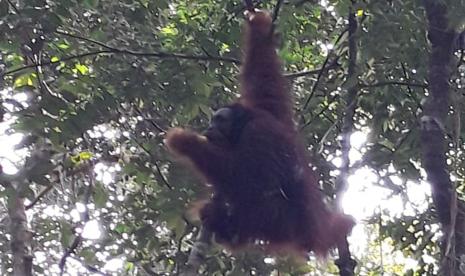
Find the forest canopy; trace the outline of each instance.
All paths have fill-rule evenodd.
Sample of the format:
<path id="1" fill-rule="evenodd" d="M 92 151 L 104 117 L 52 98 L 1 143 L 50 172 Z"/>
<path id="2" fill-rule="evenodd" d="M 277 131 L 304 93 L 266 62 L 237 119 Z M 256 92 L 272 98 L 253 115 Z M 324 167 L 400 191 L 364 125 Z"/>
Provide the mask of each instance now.
<path id="1" fill-rule="evenodd" d="M 0 250 L 0 275 L 376 275 L 465 275 L 465 172 L 463 119 L 465 74 L 465 0 L 422 1 L 331 0 L 245 1 L 273 13 L 278 53 L 295 100 L 295 120 L 328 205 L 353 216 L 358 222 L 348 240 L 349 250 L 334 250 L 325 263 L 317 260 L 312 253 L 303 261 L 287 256 L 275 256 L 259 250 L 243 250 L 232 253 L 216 243 L 206 243 L 200 223 L 191 212 L 195 204 L 209 192 L 198 178 L 168 154 L 164 142 L 166 131 L 174 126 L 204 131 L 215 109 L 234 101 L 239 96 L 238 75 L 242 62 L 241 35 L 246 7 L 243 1 L 203 0 L 112 1 L 108 0 L 0 0 Z M 344 256 L 348 256 L 355 266 L 343 266 Z"/>

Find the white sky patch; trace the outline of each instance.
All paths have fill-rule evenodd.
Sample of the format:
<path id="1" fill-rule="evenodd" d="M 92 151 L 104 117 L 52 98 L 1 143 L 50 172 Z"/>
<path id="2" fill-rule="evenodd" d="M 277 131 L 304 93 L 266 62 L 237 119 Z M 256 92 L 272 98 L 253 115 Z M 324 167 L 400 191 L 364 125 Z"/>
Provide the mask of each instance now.
<path id="1" fill-rule="evenodd" d="M 340 168 L 342 165 L 342 158 L 338 157 L 334 157 L 331 161 L 335 167 Z"/>
<path id="2" fill-rule="evenodd" d="M 387 212 L 387 218 L 384 214 L 382 219 L 398 218 L 403 215 L 410 216 L 415 216 L 427 210 L 431 194 L 431 189 L 429 184 L 425 181 L 417 182 L 403 179 L 396 169 L 392 165 L 388 167 L 387 172 L 377 172 L 368 167 L 363 167 L 357 170 L 348 177 L 348 188 L 341 199 L 341 203 L 345 213 L 352 215 L 358 222 L 354 228 L 349 238 L 350 246 L 354 254 L 360 258 L 364 258 L 369 250 L 373 245 L 373 240 L 379 235 L 375 232 L 367 232 L 367 225 L 363 222 L 374 216 Z M 407 257 L 393 247 L 390 241 L 386 240 L 381 243 L 384 264 L 395 265 L 401 265 L 404 273 L 409 269 L 417 267 L 419 261 Z M 350 136 L 351 148 L 349 155 L 351 164 L 360 160 L 363 156 L 364 146 L 367 140 L 367 133 L 356 131 Z M 379 179 L 379 175 L 384 176 L 388 173 L 392 176 L 389 177 L 393 184 L 405 189 L 404 194 L 408 196 L 408 201 L 405 201 L 400 194 L 394 194 L 392 190 L 383 186 L 384 182 Z M 330 161 L 339 168 L 341 164 L 341 159 L 337 157 Z M 383 265 L 378 263 L 372 265 Z M 429 255 L 425 258 L 431 258 Z"/>
<path id="3" fill-rule="evenodd" d="M 375 211 L 386 198 L 391 194 L 389 190 L 381 187 L 373 186 L 378 180 L 377 175 L 368 168 L 363 168 L 358 170 L 352 175 L 348 177 L 348 188 L 343 197 L 342 201 L 342 205 L 345 212 L 353 216 L 359 221 L 368 218 L 373 215 Z"/>
<path id="4" fill-rule="evenodd" d="M 352 147 L 356 149 L 361 149 L 365 144 L 367 140 L 367 133 L 360 131 L 356 131 L 350 135 L 350 141 L 351 147 Z"/>
<path id="5" fill-rule="evenodd" d="M 82 231 L 82 237 L 86 239 L 95 240 L 100 238 L 102 234 L 100 224 L 95 220 L 89 220 L 85 225 Z"/>
<path id="6" fill-rule="evenodd" d="M 77 202 L 76 205 L 76 210 L 81 213 L 84 213 L 86 211 L 86 207 L 83 203 Z"/>
<path id="7" fill-rule="evenodd" d="M 110 272 L 115 272 L 123 268 L 124 262 L 125 264 L 125 259 L 123 258 L 116 258 L 108 261 L 103 268 L 103 270 Z"/>
<path id="8" fill-rule="evenodd" d="M 63 214 L 62 210 L 59 206 L 55 205 L 50 205 L 43 209 L 42 214 L 48 217 L 61 217 Z"/>
<path id="9" fill-rule="evenodd" d="M 107 185 L 113 182 L 115 178 L 115 174 L 119 171 L 121 170 L 121 166 L 118 164 L 114 164 L 116 165 L 109 166 L 103 163 L 97 163 L 94 168 L 94 170 L 96 174 L 96 180 L 100 181 L 101 182 L 105 185 Z"/>
<path id="10" fill-rule="evenodd" d="M 320 5 L 324 7 L 327 7 L 329 5 L 329 1 L 327 0 L 320 0 Z"/>
<path id="11" fill-rule="evenodd" d="M 351 150 L 350 148 L 349 155 L 349 160 L 351 160 L 351 164 L 355 163 L 354 162 L 353 160 L 358 160 L 362 159 L 363 155 L 362 154 L 359 150 L 352 148 Z"/>
<path id="12" fill-rule="evenodd" d="M 317 41 L 316 44 L 320 47 L 322 54 L 322 55 L 326 56 L 334 47 L 334 45 L 330 43 L 325 43 L 321 41 Z"/>
<path id="13" fill-rule="evenodd" d="M 428 204 L 428 199 L 430 198 L 431 194 L 431 188 L 430 184 L 425 181 L 419 182 L 421 183 L 416 183 L 412 181 L 408 181 L 406 186 L 407 190 L 406 192 L 410 201 L 417 204 L 418 205 Z"/>
<path id="14" fill-rule="evenodd" d="M 34 252 L 34 261 L 37 265 L 38 264 L 45 262 L 47 258 L 47 254 L 45 252 L 41 251 L 38 251 Z"/>
<path id="15" fill-rule="evenodd" d="M 275 258 L 270 257 L 266 257 L 265 259 L 264 257 L 264 263 L 274 265 L 276 262 Z"/>
<path id="16" fill-rule="evenodd" d="M 365 167 L 355 171 L 353 174 L 348 177 L 348 188 L 342 199 L 342 205 L 345 212 L 353 216 L 359 221 L 367 219 L 374 215 L 378 210 L 387 210 L 392 217 L 398 217 L 402 215 L 414 215 L 426 211 L 428 207 L 428 201 L 431 195 L 430 185 L 423 181 L 419 183 L 412 181 L 407 181 L 405 185 L 409 202 L 405 202 L 400 195 L 393 195 L 391 189 L 382 187 L 383 182 L 379 180 L 378 174 L 370 168 Z M 360 152 L 367 140 L 367 132 L 357 131 L 351 135 L 350 140 L 352 147 L 350 157 L 351 163 L 358 161 L 363 157 Z M 393 174 L 390 178 L 395 185 L 401 186 L 404 181 L 400 176 Z M 340 167 L 341 159 L 337 157 L 332 160 L 335 166 Z M 394 174 L 396 170 L 393 166 L 389 166 L 388 171 Z"/>
<path id="17" fill-rule="evenodd" d="M 12 96 L 12 98 L 20 103 L 27 108 L 28 104 L 27 102 L 29 98 L 27 94 L 28 93 L 23 93 L 19 92 L 21 93 L 14 93 Z"/>
<path id="18" fill-rule="evenodd" d="M 100 125 L 94 126 L 92 129 L 87 131 L 87 134 L 92 138 L 105 138 L 108 140 L 113 140 L 117 138 L 122 134 L 120 130 L 115 128 L 110 125 L 106 124 L 102 124 Z"/>
<path id="19" fill-rule="evenodd" d="M 116 138 L 118 133 L 117 130 L 113 129 L 110 129 L 106 130 L 103 134 L 103 135 L 105 138 L 110 140 Z"/>
<path id="20" fill-rule="evenodd" d="M 81 216 L 79 212 L 76 209 L 72 209 L 74 210 L 71 210 L 70 215 L 71 218 L 74 223 L 79 222 L 81 220 Z"/>
<path id="21" fill-rule="evenodd" d="M 23 161 L 28 151 L 27 149 L 16 150 L 15 146 L 23 139 L 24 135 L 20 133 L 14 133 L 9 135 L 5 134 L 10 125 L 14 122 L 16 118 L 12 118 L 0 124 L 0 133 L 4 133 L 0 137 L 0 143 L 1 147 L 0 156 L 0 162 L 2 165 L 4 173 L 9 174 L 14 174 L 18 171 L 17 164 Z"/>
<path id="22" fill-rule="evenodd" d="M 353 227 L 351 234 L 348 238 L 351 251 L 357 254 L 358 255 L 363 256 L 363 254 L 366 250 L 367 247 L 369 243 L 370 238 L 367 234 L 367 232 L 365 228 L 365 225 L 358 223 Z"/>

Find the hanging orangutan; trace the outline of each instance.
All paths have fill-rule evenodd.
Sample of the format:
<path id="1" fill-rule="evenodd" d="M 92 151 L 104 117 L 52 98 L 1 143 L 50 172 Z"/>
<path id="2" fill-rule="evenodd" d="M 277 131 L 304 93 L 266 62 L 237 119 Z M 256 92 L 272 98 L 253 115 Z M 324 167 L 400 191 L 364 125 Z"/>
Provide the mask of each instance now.
<path id="1" fill-rule="evenodd" d="M 343 214 L 331 211 L 325 205 L 315 177 L 305 153 L 306 149 L 298 136 L 293 119 L 293 103 L 272 39 L 272 18 L 268 12 L 250 9 L 246 14 L 244 45 L 245 55 L 240 77 L 241 96 L 237 101 L 218 110 L 213 115 L 208 129 L 202 134 L 179 128 L 169 130 L 166 137 L 166 145 L 173 154 L 187 162 L 213 189 L 212 198 L 200 209 L 200 217 L 205 228 L 214 233 L 215 240 L 231 249 L 239 249 L 248 245 L 258 245 L 272 251 L 283 251 L 301 254 L 313 251 L 320 256 L 325 256 L 331 248 L 344 239 L 354 225 L 353 219 Z"/>

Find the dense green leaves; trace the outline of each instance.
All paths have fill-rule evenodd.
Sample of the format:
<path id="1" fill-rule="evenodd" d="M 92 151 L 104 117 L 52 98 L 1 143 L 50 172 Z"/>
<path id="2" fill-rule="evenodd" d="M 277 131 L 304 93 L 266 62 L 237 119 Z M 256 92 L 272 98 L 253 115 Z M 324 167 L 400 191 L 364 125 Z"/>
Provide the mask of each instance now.
<path id="1" fill-rule="evenodd" d="M 35 257 L 37 274 L 47 275 L 56 273 L 60 259 L 90 220 L 99 221 L 102 233 L 97 239 L 86 239 L 72 250 L 75 263 L 67 267 L 71 274 L 89 275 L 96 271 L 117 275 L 170 275 L 184 271 L 188 254 L 198 231 L 195 208 L 199 200 L 208 196 L 208 189 L 187 169 L 172 160 L 163 147 L 164 130 L 173 126 L 186 126 L 200 130 L 205 127 L 212 110 L 238 97 L 238 70 L 241 56 L 240 37 L 243 7 L 241 1 L 169 1 L 165 0 L 115 1 L 105 0 L 15 1 L 0 1 L 0 73 L 2 77 L 0 101 L 11 126 L 9 133 L 20 133 L 35 137 L 52 148 L 52 156 L 28 183 L 28 198 L 32 201 L 42 190 L 45 182 L 54 186 L 32 206 L 30 223 L 35 234 L 35 251 L 44 254 L 44 258 Z M 426 93 L 429 46 L 427 42 L 426 21 L 420 1 L 320 1 L 292 1 L 284 1 L 276 21 L 279 50 L 296 99 L 296 119 L 319 174 L 324 192 L 332 197 L 336 180 L 342 119 L 348 104 L 344 99 L 347 89 L 357 87 L 355 129 L 367 134 L 367 140 L 352 160 L 354 174 L 359 169 L 371 171 L 378 179 L 349 184 L 381 188 L 392 198 L 399 199 L 408 211 L 393 214 L 390 203 L 379 203 L 376 208 L 381 214 L 362 218 L 368 232 L 351 240 L 358 263 L 357 275 L 377 275 L 382 272 L 400 275 L 433 275 L 436 263 L 429 261 L 438 254 L 435 220 L 427 202 L 419 208 L 408 193 L 408 185 L 419 185 L 424 176 L 420 167 L 419 134 L 419 118 Z M 307 273 L 326 275 L 338 273 L 334 265 L 322 266 L 319 262 L 299 263 L 287 258 L 267 259 L 263 252 L 243 252 L 231 254 L 213 246 L 202 268 L 203 275 L 303 275 Z M 446 125 L 447 131 L 459 138 L 450 142 L 457 147 L 450 155 L 454 178 L 463 179 L 465 174 L 460 142 L 464 131 L 457 124 L 464 115 L 459 104 L 450 107 L 457 116 Z M 356 12 L 359 28 L 356 35 L 358 51 L 356 76 L 347 77 L 348 59 L 347 18 L 349 11 Z M 449 1 L 451 24 L 459 30 L 463 27 L 464 1 Z M 0 222 L 0 251 L 9 252 L 7 228 Z M 418 262 L 410 268 L 389 257 L 392 251 Z M 456 103 L 463 102 L 463 76 L 453 87 Z M 8 272 L 12 265 L 7 253 L 0 258 L 1 275 Z M 109 268 L 104 265 L 111 259 L 121 260 L 122 266 Z M 259 6 L 273 10 L 275 1 L 263 1 Z M 0 202 L 5 202 L 9 191 L 0 187 Z M 328 66 L 319 79 L 316 71 L 324 65 Z M 34 149 L 39 143 L 26 144 L 25 149 Z M 378 247 L 381 243 L 389 249 L 379 253 Z M 458 191 L 464 191 L 463 182 L 457 182 Z M 353 200 L 370 202 L 368 197 Z"/>

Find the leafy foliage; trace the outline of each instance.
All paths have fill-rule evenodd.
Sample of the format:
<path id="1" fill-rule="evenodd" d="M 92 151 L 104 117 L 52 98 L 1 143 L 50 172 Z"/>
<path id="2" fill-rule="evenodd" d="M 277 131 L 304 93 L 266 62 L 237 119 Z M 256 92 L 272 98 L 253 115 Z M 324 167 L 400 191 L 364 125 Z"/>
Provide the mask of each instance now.
<path id="1" fill-rule="evenodd" d="M 207 194 L 201 183 L 184 168 L 177 165 L 166 152 L 163 145 L 164 130 L 177 124 L 201 130 L 206 125 L 212 110 L 237 97 L 237 77 L 241 54 L 240 43 L 242 1 L 198 0 L 127 1 L 94 0 L 18 1 L 0 1 L 0 72 L 1 76 L 0 117 L 11 126 L 9 133 L 23 133 L 24 138 L 17 148 L 33 149 L 46 143 L 54 153 L 46 159 L 52 165 L 37 169 L 24 194 L 30 204 L 50 185 L 50 189 L 29 209 L 34 237 L 34 269 L 38 275 L 59 274 L 59 262 L 89 221 L 98 221 L 102 235 L 96 240 L 84 238 L 67 262 L 67 269 L 83 275 L 104 271 L 118 275 L 170 275 L 183 271 L 199 225 L 191 211 L 196 202 Z M 277 31 L 281 34 L 279 52 L 295 93 L 298 121 L 321 177 L 323 190 L 332 197 L 337 169 L 333 161 L 340 154 L 338 141 L 342 118 L 347 106 L 343 96 L 348 87 L 358 87 L 356 129 L 370 133 L 359 160 L 354 160 L 354 168 L 369 168 L 380 174 L 375 184 L 408 202 L 407 182 L 419 183 L 424 177 L 419 165 L 419 116 L 426 93 L 428 47 L 424 11 L 417 1 L 366 1 L 353 5 L 349 0 L 313 1 L 292 0 L 285 2 L 276 20 Z M 435 274 L 435 263 L 428 260 L 437 257 L 436 221 L 430 209 L 393 217 L 386 206 L 378 206 L 383 211 L 366 221 L 367 228 L 380 234 L 369 239 L 370 254 L 356 253 L 359 275 L 377 275 L 382 272 L 415 275 Z M 214 246 L 201 269 L 204 275 L 301 275 L 308 273 L 328 275 L 338 270 L 330 263 L 324 269 L 318 262 L 300 263 L 284 258 L 266 259 L 263 252 L 228 253 Z M 450 133 L 450 159 L 455 179 L 462 180 L 465 176 L 462 140 L 463 131 L 456 123 L 463 116 L 463 57 L 453 91 L 455 105 L 450 110 L 456 115 L 446 126 Z M 356 11 L 359 24 L 357 35 L 358 54 L 356 78 L 347 78 L 348 48 L 346 18 L 351 7 Z M 400 267 L 394 262 L 381 268 L 377 242 L 389 243 L 392 250 L 419 262 L 413 267 Z M 461 29 L 465 7 L 463 1 L 449 1 L 452 8 L 450 16 L 454 26 Z M 0 222 L 0 251 L 9 252 L 8 228 Z M 1 275 L 10 272 L 12 264 L 8 254 L 2 254 L 0 261 Z M 123 265 L 114 272 L 104 264 L 115 259 L 123 261 Z M 9 190 L 0 186 L 0 202 L 5 203 Z M 465 186 L 457 180 L 457 189 L 462 200 Z M 273 9 L 274 2 L 265 1 L 260 7 Z M 320 68 L 327 64 L 320 77 L 313 70 Z M 5 219 L 4 207 L 0 207 L 0 220 Z M 88 166 L 98 174 L 93 181 Z M 391 181 L 397 177 L 404 181 Z"/>

